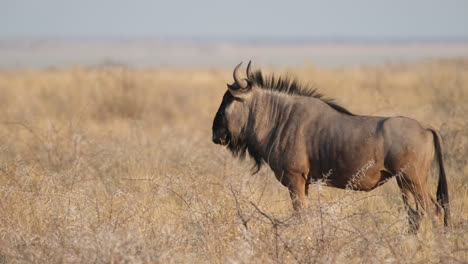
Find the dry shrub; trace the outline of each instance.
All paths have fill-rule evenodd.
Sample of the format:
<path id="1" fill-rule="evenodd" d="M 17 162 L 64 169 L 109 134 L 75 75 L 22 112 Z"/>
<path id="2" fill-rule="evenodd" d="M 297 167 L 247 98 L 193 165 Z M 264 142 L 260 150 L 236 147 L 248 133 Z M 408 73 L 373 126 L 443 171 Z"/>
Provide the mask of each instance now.
<path id="1" fill-rule="evenodd" d="M 467 176 L 467 111 L 468 71 L 464 60 L 449 61 L 428 61 L 419 63 L 335 69 L 308 67 L 290 70 L 303 80 L 316 83 L 324 94 L 336 97 L 353 112 L 383 115 L 408 115 L 440 129 L 444 139 L 452 212 L 453 229 L 446 234 L 426 219 L 418 235 L 406 235 L 407 218 L 394 180 L 369 193 L 355 192 L 330 188 L 318 184 L 311 187 L 309 199 L 310 207 L 301 217 L 293 214 L 288 193 L 276 180 L 267 168 L 254 175 L 250 174 L 250 163 L 234 160 L 227 151 L 211 143 L 211 122 L 225 88 L 224 83 L 232 78 L 230 70 L 186 69 L 91 69 L 81 68 L 26 72 L 0 72 L 0 104 L 0 263 L 102 263 L 115 262 L 138 263 L 379 263 L 462 263 L 468 261 Z M 434 194 L 436 180 L 434 176 L 431 181 Z"/>
<path id="2" fill-rule="evenodd" d="M 98 83 L 98 87 L 94 91 L 96 94 L 94 98 L 96 106 L 94 115 L 96 119 L 106 120 L 116 118 L 141 119 L 143 111 L 144 111 L 146 102 L 144 95 L 141 91 L 141 87 L 139 87 L 136 79 L 136 75 L 126 68 L 115 69 L 111 69 L 105 72 Z"/>

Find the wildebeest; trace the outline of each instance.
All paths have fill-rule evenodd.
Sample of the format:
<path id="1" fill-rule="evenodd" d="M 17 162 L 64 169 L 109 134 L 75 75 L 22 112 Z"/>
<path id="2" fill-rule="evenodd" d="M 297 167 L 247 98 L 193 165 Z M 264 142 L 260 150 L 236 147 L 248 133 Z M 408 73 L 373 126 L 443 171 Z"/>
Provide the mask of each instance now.
<path id="1" fill-rule="evenodd" d="M 388 117 L 362 116 L 353 114 L 332 100 L 326 99 L 315 90 L 287 77 L 264 76 L 261 71 L 250 72 L 250 61 L 246 73 L 246 78 L 242 78 L 240 69 L 242 62 L 233 71 L 234 83 L 227 85 L 227 89 L 213 122 L 213 142 L 225 146 L 236 156 L 243 158 L 247 152 L 255 162 L 256 173 L 264 163 L 268 164 L 279 181 L 288 188 L 294 209 L 299 212 L 306 207 L 306 199 L 309 184 L 318 180 L 324 181 L 326 185 L 339 188 L 366 191 L 374 190 L 395 175 L 409 216 L 410 232 L 418 231 L 422 214 L 427 213 L 449 226 L 449 202 L 447 181 L 444 168 L 442 142 L 439 133 L 434 129 L 407 117 Z M 436 199 L 429 192 L 427 180 L 435 152 L 439 166 L 439 176 Z"/>

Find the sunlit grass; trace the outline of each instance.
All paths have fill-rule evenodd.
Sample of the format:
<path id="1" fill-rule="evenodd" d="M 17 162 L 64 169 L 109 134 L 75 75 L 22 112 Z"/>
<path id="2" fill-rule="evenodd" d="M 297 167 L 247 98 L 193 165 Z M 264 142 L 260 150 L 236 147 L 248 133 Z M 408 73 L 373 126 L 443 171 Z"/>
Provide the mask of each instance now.
<path id="1" fill-rule="evenodd" d="M 275 72 L 289 72 L 305 82 L 314 83 L 322 92 L 357 114 L 386 115 L 405 115 L 430 124 L 441 131 L 444 141 L 452 211 L 453 230 L 445 234 L 426 220 L 419 235 L 406 235 L 407 219 L 396 183 L 392 181 L 369 193 L 344 191 L 315 185 L 310 188 L 310 208 L 302 218 L 294 217 L 287 190 L 279 184 L 267 168 L 251 176 L 251 163 L 236 161 L 226 150 L 211 143 L 211 123 L 225 89 L 225 83 L 233 81 L 231 69 L 186 69 L 76 68 L 0 73 L 0 263 L 30 262 L 47 263 L 79 262 L 84 263 L 98 262 L 273 263 L 279 262 L 372 263 L 426 263 L 430 262 L 453 263 L 468 261 L 468 179 L 468 60 L 451 60 L 363 67 L 329 69 L 310 65 L 299 68 L 275 69 Z M 432 176 L 431 185 L 435 194 L 436 179 Z"/>

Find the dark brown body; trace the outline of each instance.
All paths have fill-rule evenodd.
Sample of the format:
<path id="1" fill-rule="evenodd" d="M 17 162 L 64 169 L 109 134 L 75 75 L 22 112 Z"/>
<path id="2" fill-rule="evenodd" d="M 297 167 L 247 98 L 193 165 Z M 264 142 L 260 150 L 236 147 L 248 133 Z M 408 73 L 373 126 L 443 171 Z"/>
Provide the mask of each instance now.
<path id="1" fill-rule="evenodd" d="M 243 79 L 245 83 L 236 76 L 237 67 L 234 74 L 236 82 L 230 85 L 213 125 L 213 140 L 217 143 L 225 143 L 236 155 L 248 151 L 259 167 L 263 162 L 270 166 L 278 180 L 289 189 L 295 210 L 300 210 L 306 207 L 306 197 L 309 184 L 317 180 L 322 180 L 329 186 L 365 191 L 371 191 L 395 175 L 403 194 L 404 203 L 407 205 L 412 232 L 418 229 L 420 216 L 426 212 L 448 225 L 449 216 L 447 184 L 443 165 L 442 150 L 440 137 L 436 131 L 412 119 L 404 117 L 374 117 L 353 115 L 342 107 L 321 98 L 315 91 L 303 90 L 295 83 L 287 80 L 283 82 L 271 79 L 270 88 L 259 72 L 253 74 L 248 71 L 248 79 Z M 429 192 L 427 181 L 434 154 L 438 156 L 440 172 L 437 202 Z"/>

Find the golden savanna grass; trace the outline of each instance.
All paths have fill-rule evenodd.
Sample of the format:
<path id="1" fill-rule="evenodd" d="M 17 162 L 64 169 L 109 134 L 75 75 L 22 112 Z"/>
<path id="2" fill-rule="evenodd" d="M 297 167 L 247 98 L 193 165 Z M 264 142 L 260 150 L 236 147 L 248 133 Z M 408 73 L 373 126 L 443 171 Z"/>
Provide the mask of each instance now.
<path id="1" fill-rule="evenodd" d="M 287 190 L 278 183 L 271 172 L 266 168 L 251 176 L 251 161 L 236 161 L 225 149 L 211 143 L 211 123 L 225 89 L 225 82 L 232 82 L 232 69 L 195 68 L 179 69 L 164 68 L 142 69 L 115 67 L 0 71 L 0 263 L 227 263 L 460 263 L 468 261 L 468 60 L 454 60 L 339 68 L 322 68 L 311 64 L 298 68 L 264 69 L 268 72 L 288 72 L 301 80 L 315 84 L 322 92 L 357 114 L 394 116 L 405 115 L 429 124 L 440 130 L 445 144 L 445 157 L 451 202 L 453 228 L 446 233 L 426 219 L 418 235 L 406 235 L 407 219 L 395 180 L 369 193 L 345 191 L 312 184 L 309 197 L 310 209 L 301 217 L 294 217 Z M 438 172 L 434 167 L 431 178 L 431 187 L 434 194 Z"/>

